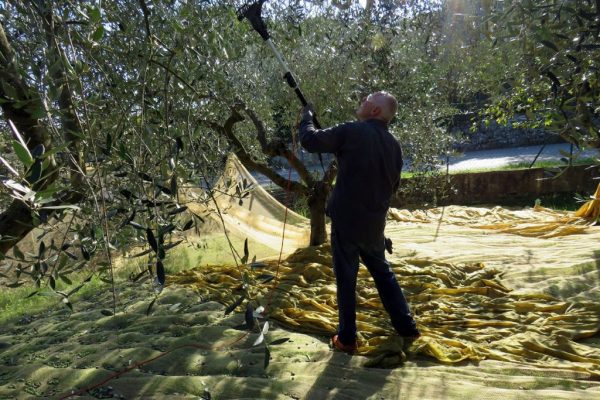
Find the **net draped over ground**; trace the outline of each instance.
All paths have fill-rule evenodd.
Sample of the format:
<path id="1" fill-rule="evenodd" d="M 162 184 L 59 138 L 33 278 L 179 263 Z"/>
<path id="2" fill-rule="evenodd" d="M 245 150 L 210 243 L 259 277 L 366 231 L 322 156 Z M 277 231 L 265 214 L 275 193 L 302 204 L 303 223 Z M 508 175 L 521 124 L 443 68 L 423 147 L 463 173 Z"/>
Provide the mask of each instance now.
<path id="1" fill-rule="evenodd" d="M 500 282 L 497 271 L 482 264 L 451 264 L 422 259 L 407 259 L 393 267 L 412 307 L 423 337 L 413 344 L 413 351 L 431 356 L 443 362 L 490 359 L 564 368 L 588 373 L 596 378 L 600 378 L 600 350 L 581 344 L 576 341 L 598 334 L 600 305 L 590 302 L 566 302 L 543 293 L 514 294 Z M 275 290 L 271 307 L 271 317 L 298 331 L 329 335 L 335 332 L 337 317 L 334 280 L 328 245 L 318 247 L 300 250 L 288 257 L 280 267 L 280 279 L 263 284 L 277 268 L 276 261 L 265 262 L 260 268 L 245 269 L 254 279 L 253 292 L 255 298 L 265 301 L 269 296 L 269 290 Z M 402 362 L 401 341 L 395 337 L 374 286 L 365 268 L 360 268 L 357 295 L 357 322 L 360 333 L 360 354 L 386 356 L 386 363 Z M 176 283 L 195 286 L 206 297 L 230 304 L 241 295 L 240 277 L 237 268 L 216 266 L 189 271 L 176 278 Z"/>
<path id="2" fill-rule="evenodd" d="M 535 285 L 539 289 L 513 290 L 502 277 L 511 269 L 511 247 L 503 250 L 501 267 L 487 265 L 488 258 L 482 249 L 478 248 L 480 259 L 463 262 L 450 262 L 434 257 L 415 257 L 408 253 L 391 257 L 392 266 L 406 294 L 423 336 L 412 345 L 411 352 L 427 355 L 445 363 L 488 359 L 528 364 L 533 366 L 558 368 L 587 373 L 595 379 L 600 379 L 600 349 L 585 340 L 597 336 L 600 325 L 600 306 L 597 301 L 581 296 L 564 297 L 550 294 L 544 285 Z M 273 278 L 279 268 L 276 259 L 241 267 L 241 272 L 252 280 L 251 295 L 257 305 L 270 302 L 270 317 L 295 330 L 326 335 L 334 333 L 337 325 L 336 292 L 329 246 L 298 249 L 281 263 L 277 280 Z M 540 207 L 516 211 L 500 208 L 475 208 L 453 206 L 421 211 L 391 210 L 386 234 L 392 238 L 397 246 L 408 245 L 411 239 L 401 232 L 420 227 L 441 225 L 467 236 L 476 230 L 483 233 L 471 246 L 484 246 L 507 234 L 518 235 L 513 243 L 557 239 L 576 236 L 582 241 L 599 243 L 599 230 L 572 213 L 558 212 Z M 366 267 L 360 267 L 357 294 L 357 321 L 359 332 L 360 354 L 371 355 L 378 365 L 395 365 L 406 357 L 402 350 L 402 340 L 395 336 Z M 204 296 L 231 305 L 242 293 L 240 270 L 226 266 L 210 266 L 188 271 L 175 278 L 176 283 L 195 286 Z M 230 201 L 229 214 L 238 219 L 238 223 L 260 232 L 261 226 L 255 222 L 261 219 L 257 212 L 237 210 L 240 206 Z M 287 222 L 298 231 L 307 228 L 302 218 Z M 573 247 L 573 251 L 590 260 L 596 256 L 587 256 L 588 247 L 584 249 Z M 274 202 L 273 198 L 260 192 L 260 204 Z M 515 251 L 515 268 L 522 268 L 518 255 Z M 463 239 L 456 246 L 469 246 L 468 240 Z M 245 171 L 239 162 L 235 164 L 236 171 Z M 269 232 L 274 236 L 273 224 L 269 224 Z M 589 265 L 585 273 L 594 273 Z M 246 228 L 245 233 L 253 235 L 253 231 Z M 524 245 L 535 247 L 537 242 Z M 565 280 L 573 278 L 566 274 Z"/>

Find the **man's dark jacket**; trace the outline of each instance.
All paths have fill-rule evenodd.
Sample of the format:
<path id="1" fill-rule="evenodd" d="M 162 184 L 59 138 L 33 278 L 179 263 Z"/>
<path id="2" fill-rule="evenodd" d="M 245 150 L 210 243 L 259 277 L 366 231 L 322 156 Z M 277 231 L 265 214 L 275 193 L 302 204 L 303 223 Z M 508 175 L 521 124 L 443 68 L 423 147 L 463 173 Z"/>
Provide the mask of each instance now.
<path id="1" fill-rule="evenodd" d="M 345 239 L 364 244 L 369 244 L 383 241 L 386 216 L 391 196 L 397 189 L 403 164 L 401 147 L 396 139 L 389 132 L 385 123 L 375 119 L 341 124 L 331 128 L 319 130 L 315 129 L 310 113 L 304 113 L 299 130 L 299 139 L 302 146 L 309 152 L 334 153 L 338 163 L 338 172 L 335 186 L 326 208 L 327 215 L 331 217 L 333 228 Z"/>

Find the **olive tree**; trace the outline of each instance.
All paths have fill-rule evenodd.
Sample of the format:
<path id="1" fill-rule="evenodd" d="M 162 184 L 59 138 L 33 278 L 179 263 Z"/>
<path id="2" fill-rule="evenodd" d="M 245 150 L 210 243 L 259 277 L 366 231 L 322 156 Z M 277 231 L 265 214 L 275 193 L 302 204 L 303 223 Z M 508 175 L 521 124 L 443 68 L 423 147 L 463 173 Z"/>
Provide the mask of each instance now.
<path id="1" fill-rule="evenodd" d="M 212 132 L 198 130 L 198 120 L 215 114 L 221 105 L 212 93 L 220 84 L 213 54 L 223 52 L 214 28 L 214 16 L 223 14 L 223 7 L 211 5 L 110 2 L 100 8 L 97 2 L 64 3 L 63 2 L 4 2 L 0 9 L 0 104 L 6 123 L 3 127 L 3 140 L 14 153 L 2 158 L 3 184 L 12 196 L 10 204 L 3 204 L 0 218 L 1 254 L 12 261 L 17 280 L 11 286 L 22 285 L 21 276 L 29 275 L 37 285 L 55 286 L 59 279 L 68 281 L 68 274 L 91 263 L 104 280 L 112 281 L 111 249 L 126 249 L 137 244 L 147 244 L 154 260 L 147 270 L 163 285 L 165 272 L 163 261 L 167 250 L 178 243 L 173 237 L 174 233 L 192 227 L 194 220 L 181 218 L 186 209 L 179 196 L 181 185 L 214 175 L 228 148 L 220 147 Z M 44 229 L 38 248 L 25 254 L 16 247 L 11 257 L 7 251 L 36 226 Z M 48 235 L 63 218 L 68 220 L 56 236 Z"/>
<path id="2" fill-rule="evenodd" d="M 496 46 L 504 49 L 511 54 L 510 66 L 515 72 L 513 79 L 507 80 L 497 93 L 495 105 L 488 110 L 492 116 L 502 121 L 517 113 L 526 113 L 530 125 L 554 131 L 570 142 L 583 147 L 600 148 L 600 111 L 599 98 L 600 88 L 599 79 L 600 41 L 598 20 L 600 13 L 600 4 L 596 1 L 537 1 L 522 0 L 505 2 L 504 7 L 497 9 L 490 20 L 491 38 Z"/>

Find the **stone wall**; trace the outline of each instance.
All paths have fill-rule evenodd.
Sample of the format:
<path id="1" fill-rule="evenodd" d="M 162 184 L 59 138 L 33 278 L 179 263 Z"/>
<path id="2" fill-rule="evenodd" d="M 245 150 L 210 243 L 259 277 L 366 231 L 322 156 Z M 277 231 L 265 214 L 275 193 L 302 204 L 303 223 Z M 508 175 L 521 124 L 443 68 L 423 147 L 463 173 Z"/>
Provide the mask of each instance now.
<path id="1" fill-rule="evenodd" d="M 518 199 L 530 199 L 549 194 L 573 194 L 578 193 L 584 195 L 592 194 L 599 182 L 597 178 L 600 174 L 600 166 L 591 166 L 582 165 L 569 167 L 562 175 L 552 179 L 548 179 L 547 171 L 543 168 L 454 174 L 450 175 L 449 190 L 444 190 L 447 194 L 437 205 L 450 205 L 505 204 Z M 404 198 L 397 196 L 392 199 L 392 207 L 400 208 L 414 205 L 428 201 L 429 199 Z"/>
<path id="2" fill-rule="evenodd" d="M 450 175 L 450 185 L 443 192 L 448 194 L 439 200 L 436 205 L 479 205 L 483 204 L 492 205 L 515 203 L 525 199 L 531 200 L 541 196 L 556 194 L 579 194 L 585 197 L 593 194 L 600 180 L 596 179 L 600 176 L 600 166 L 590 166 L 582 165 L 571 167 L 558 177 L 553 179 L 547 179 L 546 170 L 542 168 L 455 174 Z M 431 204 L 431 198 L 419 198 L 413 194 L 409 198 L 398 195 L 392 198 L 390 207 L 401 208 L 421 207 L 426 203 Z M 278 201 L 291 207 L 297 199 L 297 195 L 285 191 L 277 187 L 271 187 L 267 189 Z M 408 184 L 409 179 L 403 179 L 403 185 Z"/>

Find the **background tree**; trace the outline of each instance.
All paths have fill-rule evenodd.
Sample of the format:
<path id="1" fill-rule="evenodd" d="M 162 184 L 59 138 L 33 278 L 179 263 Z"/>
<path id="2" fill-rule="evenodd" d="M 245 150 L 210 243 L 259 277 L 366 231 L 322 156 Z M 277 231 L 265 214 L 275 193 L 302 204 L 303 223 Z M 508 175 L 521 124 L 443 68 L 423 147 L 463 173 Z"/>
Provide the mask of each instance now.
<path id="1" fill-rule="evenodd" d="M 598 20 L 600 16 L 600 4 L 596 1 L 507 1 L 502 8 L 498 7 L 490 20 L 493 43 L 513 54 L 511 68 L 515 70 L 514 78 L 506 81 L 501 90 L 496 92 L 496 104 L 488 110 L 494 118 L 503 121 L 517 113 L 527 114 L 529 125 L 554 131 L 570 142 L 583 147 L 599 147 L 600 88 L 599 81 L 600 40 Z"/>

